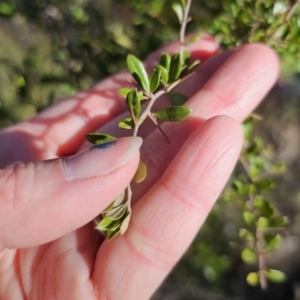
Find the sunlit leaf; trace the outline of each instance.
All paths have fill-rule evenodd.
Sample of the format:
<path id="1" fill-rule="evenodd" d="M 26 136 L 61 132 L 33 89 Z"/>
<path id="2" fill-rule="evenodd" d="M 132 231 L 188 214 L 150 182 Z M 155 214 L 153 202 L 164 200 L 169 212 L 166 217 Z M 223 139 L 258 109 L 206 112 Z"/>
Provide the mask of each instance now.
<path id="1" fill-rule="evenodd" d="M 114 208 L 115 207 L 122 203 L 123 200 L 125 196 L 125 191 L 124 191 L 119 195 L 117 196 L 113 203 Z"/>
<path id="2" fill-rule="evenodd" d="M 241 256 L 243 261 L 248 264 L 251 264 L 255 262 L 257 258 L 256 254 L 254 250 L 250 248 L 246 248 L 242 250 Z"/>
<path id="3" fill-rule="evenodd" d="M 171 61 L 169 73 L 169 83 L 172 83 L 178 79 L 180 75 L 182 67 L 181 59 L 180 54 L 174 54 L 171 59 Z"/>
<path id="4" fill-rule="evenodd" d="M 173 104 L 177 106 L 180 106 L 184 104 L 187 100 L 187 99 L 184 95 L 177 93 L 168 93 L 168 97 L 169 97 L 172 103 Z"/>
<path id="5" fill-rule="evenodd" d="M 147 168 L 146 164 L 142 161 L 140 161 L 139 164 L 138 168 L 134 176 L 134 178 L 133 178 L 136 183 L 140 183 L 145 180 L 145 179 L 147 175 Z"/>
<path id="6" fill-rule="evenodd" d="M 153 113 L 153 116 L 163 121 L 172 122 L 180 121 L 186 118 L 191 112 L 192 111 L 188 108 L 180 106 L 171 106 L 173 107 L 169 107 L 157 112 Z"/>
<path id="7" fill-rule="evenodd" d="M 106 213 L 106 217 L 113 220 L 118 220 L 122 218 L 127 210 L 127 204 L 123 204 L 113 208 L 108 212 Z"/>
<path id="8" fill-rule="evenodd" d="M 127 66 L 129 71 L 134 78 L 137 82 L 146 92 L 150 92 L 150 87 L 147 73 L 142 62 L 137 58 L 133 55 L 129 54 L 127 57 Z"/>
<path id="9" fill-rule="evenodd" d="M 159 69 L 155 69 L 153 73 L 150 78 L 150 90 L 152 93 L 156 91 L 156 90 L 159 86 L 161 75 L 161 71 Z"/>
<path id="10" fill-rule="evenodd" d="M 159 64 L 160 65 L 166 69 L 168 73 L 170 69 L 171 57 L 168 53 L 163 53 L 161 56 Z"/>
<path id="11" fill-rule="evenodd" d="M 250 211 L 245 211 L 244 213 L 243 211 L 243 216 L 246 223 L 249 224 L 249 225 L 254 223 L 255 219 L 253 213 L 249 212 Z"/>
<path id="12" fill-rule="evenodd" d="M 167 70 L 162 66 L 161 65 L 157 65 L 155 68 L 156 70 L 160 70 L 161 74 L 161 78 L 160 78 L 162 83 L 165 85 L 167 85 L 169 79 L 169 75 Z"/>
<path id="13" fill-rule="evenodd" d="M 194 43 L 199 40 L 200 36 L 199 35 L 195 35 L 191 37 L 185 42 L 185 46 L 187 46 Z"/>
<path id="14" fill-rule="evenodd" d="M 120 227 L 120 234 L 122 235 L 127 231 L 129 224 L 131 216 L 130 212 L 123 221 Z"/>
<path id="15" fill-rule="evenodd" d="M 264 199 L 260 197 L 256 197 L 254 201 L 254 207 L 257 209 L 261 216 L 268 217 L 272 216 L 274 214 L 274 210 L 270 203 Z"/>
<path id="16" fill-rule="evenodd" d="M 251 233 L 248 229 L 242 228 L 240 228 L 239 233 L 239 237 L 244 240 L 247 241 L 255 240 L 254 239 L 254 237 L 253 233 Z"/>
<path id="17" fill-rule="evenodd" d="M 118 90 L 118 93 L 122 96 L 126 98 L 126 97 L 128 94 L 132 89 L 128 88 L 122 88 Z"/>
<path id="18" fill-rule="evenodd" d="M 276 236 L 268 235 L 266 233 L 265 238 L 266 244 L 263 249 L 264 252 L 267 252 L 275 250 L 279 247 L 282 241 L 282 239 L 281 235 L 277 234 Z"/>
<path id="19" fill-rule="evenodd" d="M 138 93 L 137 89 L 133 89 L 135 90 L 130 91 L 127 96 L 126 99 L 126 103 L 128 107 L 130 112 L 133 112 L 134 115 L 136 119 L 137 118 L 139 117 L 141 111 L 141 107 Z"/>
<path id="20" fill-rule="evenodd" d="M 116 138 L 112 136 L 107 134 L 97 133 L 90 133 L 85 136 L 88 141 L 93 144 L 98 145 L 112 141 L 116 140 Z"/>
<path id="21" fill-rule="evenodd" d="M 126 129 L 133 129 L 134 127 L 134 123 L 132 119 L 133 118 L 127 118 L 119 122 L 118 126 L 121 128 Z"/>
<path id="22" fill-rule="evenodd" d="M 182 22 L 183 20 L 184 15 L 184 11 L 182 5 L 178 3 L 173 3 L 172 6 L 172 8 L 176 14 L 179 20 L 179 22 Z"/>
<path id="23" fill-rule="evenodd" d="M 285 227 L 289 224 L 289 220 L 288 217 L 284 216 L 282 217 L 278 217 L 271 220 L 270 221 L 270 227 Z"/>
<path id="24" fill-rule="evenodd" d="M 269 227 L 269 220 L 265 217 L 260 217 L 257 222 L 258 229 L 259 228 L 265 228 Z"/>
<path id="25" fill-rule="evenodd" d="M 114 220 L 107 218 L 103 218 L 105 219 L 102 219 L 100 223 L 94 228 L 101 231 L 103 231 L 108 230 L 107 226 L 108 228 L 108 224 L 109 226 L 113 221 Z"/>
<path id="26" fill-rule="evenodd" d="M 286 280 L 286 276 L 285 273 L 281 272 L 282 271 L 271 269 L 267 269 L 269 270 L 265 270 L 264 272 L 266 276 L 270 281 L 278 283 L 284 282 Z"/>
<path id="27" fill-rule="evenodd" d="M 120 232 L 120 230 L 118 229 L 116 230 L 109 230 L 107 233 L 107 238 L 109 241 L 116 237 Z"/>
<path id="28" fill-rule="evenodd" d="M 189 65 L 188 66 L 187 70 L 190 71 L 191 70 L 201 63 L 201 61 L 200 60 L 196 60 Z"/>
<path id="29" fill-rule="evenodd" d="M 258 273 L 254 272 L 250 272 L 247 276 L 246 280 L 249 285 L 253 286 L 257 286 L 259 282 L 259 277 Z"/>

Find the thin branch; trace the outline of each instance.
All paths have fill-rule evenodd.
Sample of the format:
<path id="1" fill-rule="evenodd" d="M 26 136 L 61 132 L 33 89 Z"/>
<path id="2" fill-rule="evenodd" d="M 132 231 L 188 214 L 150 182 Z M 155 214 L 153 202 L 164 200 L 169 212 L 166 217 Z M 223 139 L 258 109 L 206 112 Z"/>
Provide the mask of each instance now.
<path id="1" fill-rule="evenodd" d="M 286 19 L 287 21 L 290 20 L 294 13 L 297 7 L 300 3 L 300 0 L 297 0 L 293 5 L 290 10 L 288 14 Z"/>
<path id="2" fill-rule="evenodd" d="M 189 20 L 189 13 L 191 5 L 192 0 L 187 0 L 186 6 L 185 6 L 184 10 L 184 14 L 183 19 L 181 23 L 180 36 L 180 50 L 181 58 L 184 51 L 185 46 L 184 41 L 185 43 L 185 33 L 187 24 Z"/>

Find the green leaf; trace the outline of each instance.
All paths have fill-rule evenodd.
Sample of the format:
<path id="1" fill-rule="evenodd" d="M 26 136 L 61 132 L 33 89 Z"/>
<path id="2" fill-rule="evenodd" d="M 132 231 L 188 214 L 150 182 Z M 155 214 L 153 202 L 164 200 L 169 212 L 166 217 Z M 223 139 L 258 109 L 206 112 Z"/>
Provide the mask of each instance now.
<path id="1" fill-rule="evenodd" d="M 186 118 L 191 112 L 192 111 L 188 108 L 180 106 L 172 106 L 174 107 L 169 107 L 157 112 L 153 113 L 153 116 L 163 121 L 172 122 L 180 121 Z"/>
<path id="2" fill-rule="evenodd" d="M 249 224 L 249 225 L 254 223 L 255 219 L 253 213 L 249 212 L 250 211 L 245 211 L 243 214 L 244 219 L 247 224 Z"/>
<path id="3" fill-rule="evenodd" d="M 169 75 L 168 72 L 165 67 L 161 66 L 162 65 L 158 65 L 154 68 L 157 70 L 160 70 L 161 74 L 161 78 L 160 78 L 162 83 L 164 84 L 162 85 L 167 85 L 169 79 Z"/>
<path id="4" fill-rule="evenodd" d="M 177 106 L 180 106 L 184 104 L 187 100 L 187 99 L 184 95 L 177 93 L 168 93 L 168 97 L 169 97 L 172 103 L 173 104 Z"/>
<path id="5" fill-rule="evenodd" d="M 181 0 L 182 7 L 184 7 L 185 9 L 186 5 L 186 0 Z"/>
<path id="6" fill-rule="evenodd" d="M 161 56 L 159 64 L 160 65 L 166 69 L 168 73 L 170 69 L 171 57 L 168 53 L 163 53 Z"/>
<path id="7" fill-rule="evenodd" d="M 274 188 L 274 184 L 273 180 L 269 179 L 270 178 L 266 178 L 256 182 L 256 184 L 260 189 L 265 190 L 269 190 L 273 188 Z"/>
<path id="8" fill-rule="evenodd" d="M 131 91 L 127 94 L 126 101 L 129 111 L 134 114 L 135 118 L 138 118 L 140 114 L 141 110 L 141 107 L 138 93 L 137 89 L 135 89 Z"/>
<path id="9" fill-rule="evenodd" d="M 129 54 L 127 57 L 127 66 L 129 71 L 134 78 L 137 82 L 146 92 L 150 92 L 150 87 L 147 73 L 142 62 L 137 58 L 133 55 Z"/>
<path id="10" fill-rule="evenodd" d="M 106 217 L 113 220 L 118 220 L 122 218 L 127 210 L 127 203 L 118 206 L 113 208 L 108 212 L 106 213 Z"/>
<path id="11" fill-rule="evenodd" d="M 181 59 L 180 54 L 174 54 L 171 59 L 171 61 L 169 73 L 169 83 L 172 83 L 178 79 L 180 75 L 182 67 Z"/>
<path id="12" fill-rule="evenodd" d="M 140 183 L 145 180 L 145 179 L 147 175 L 147 168 L 146 164 L 142 161 L 140 160 L 138 168 L 135 174 L 133 179 L 136 183 Z"/>
<path id="13" fill-rule="evenodd" d="M 130 88 L 120 88 L 118 91 L 118 92 L 120 95 L 125 97 L 125 99 L 128 94 L 132 89 Z"/>
<path id="14" fill-rule="evenodd" d="M 190 64 L 187 69 L 189 72 L 191 70 L 201 63 L 201 61 L 200 60 L 196 60 Z"/>
<path id="15" fill-rule="evenodd" d="M 184 14 L 184 10 L 181 4 L 177 3 L 173 3 L 172 6 L 172 8 L 176 14 L 178 18 L 180 23 L 183 21 Z"/>
<path id="16" fill-rule="evenodd" d="M 108 226 L 114 221 L 108 218 L 103 218 L 105 219 L 100 220 L 102 221 L 94 228 L 100 231 L 104 231 L 108 230 Z"/>
<path id="17" fill-rule="evenodd" d="M 108 240 L 109 241 L 116 237 L 120 232 L 120 230 L 118 229 L 116 230 L 110 230 L 107 232 L 107 236 Z"/>
<path id="18" fill-rule="evenodd" d="M 185 46 L 187 46 L 194 43 L 199 40 L 200 36 L 199 35 L 195 35 L 190 38 L 185 42 Z"/>
<path id="19" fill-rule="evenodd" d="M 184 64 L 189 64 L 190 56 L 191 58 L 191 53 L 188 51 L 184 51 L 183 53 L 182 60 L 182 64 L 186 63 Z"/>
<path id="20" fill-rule="evenodd" d="M 161 75 L 161 71 L 159 69 L 155 69 L 153 73 L 150 78 L 150 90 L 152 93 L 156 91 L 159 86 Z"/>
<path id="21" fill-rule="evenodd" d="M 254 201 L 254 207 L 257 209 L 261 216 L 266 217 L 270 217 L 274 214 L 274 210 L 272 206 L 271 206 L 269 202 L 260 197 L 256 197 Z"/>
<path id="22" fill-rule="evenodd" d="M 266 244 L 263 249 L 264 252 L 267 252 L 276 250 L 280 245 L 282 241 L 282 239 L 281 235 L 277 234 L 276 236 L 266 234 L 264 238 L 265 238 Z"/>
<path id="23" fill-rule="evenodd" d="M 285 227 L 289 224 L 289 220 L 288 217 L 284 216 L 282 217 L 278 217 L 271 220 L 270 221 L 270 227 Z"/>
<path id="24" fill-rule="evenodd" d="M 246 248 L 242 250 L 241 257 L 244 262 L 248 264 L 253 264 L 256 260 L 257 259 L 256 254 L 254 250 L 250 248 Z"/>
<path id="25" fill-rule="evenodd" d="M 269 227 L 269 220 L 265 217 L 260 217 L 258 220 L 257 224 L 258 228 L 265 228 Z"/>
<path id="26" fill-rule="evenodd" d="M 126 129 L 133 129 L 134 127 L 135 126 L 133 121 L 132 118 L 127 118 L 119 122 L 118 126 L 121 128 Z"/>
<path id="27" fill-rule="evenodd" d="M 95 133 L 90 133 L 85 136 L 88 141 L 93 144 L 98 145 L 109 142 L 116 140 L 116 138 L 112 136 L 107 134 Z"/>
<path id="28" fill-rule="evenodd" d="M 244 240 L 247 241 L 255 240 L 254 239 L 254 235 L 248 230 L 244 228 L 240 228 L 239 233 L 239 237 Z"/>
<path id="29" fill-rule="evenodd" d="M 125 196 L 125 191 L 123 191 L 120 195 L 119 194 L 113 202 L 113 207 L 115 207 L 121 204 Z"/>
<path id="30" fill-rule="evenodd" d="M 131 218 L 131 214 L 129 213 L 125 218 L 122 223 L 120 227 L 120 234 L 122 235 L 126 232 L 129 225 L 129 224 Z"/>
<path id="31" fill-rule="evenodd" d="M 252 286 L 257 286 L 259 282 L 259 277 L 258 273 L 254 272 L 250 272 L 247 276 L 246 280 L 249 285 Z"/>
<path id="32" fill-rule="evenodd" d="M 264 270 L 264 272 L 266 276 L 270 281 L 278 283 L 284 282 L 286 280 L 286 276 L 285 273 L 281 272 L 282 271 L 271 269 L 267 269 L 269 270 Z"/>

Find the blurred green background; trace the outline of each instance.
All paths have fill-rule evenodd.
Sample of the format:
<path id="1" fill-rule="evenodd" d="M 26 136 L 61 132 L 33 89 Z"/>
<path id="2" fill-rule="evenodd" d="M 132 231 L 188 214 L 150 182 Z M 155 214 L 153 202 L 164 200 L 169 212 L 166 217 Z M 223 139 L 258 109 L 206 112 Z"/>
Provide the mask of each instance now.
<path id="1" fill-rule="evenodd" d="M 263 117 L 261 121 L 255 122 L 254 135 L 258 133 L 273 150 L 271 161 L 285 161 L 287 169 L 284 175 L 275 178 L 277 186 L 269 195 L 280 211 L 290 217 L 290 225 L 284 235 L 284 242 L 280 249 L 267 257 L 268 264 L 286 272 L 288 278 L 287 282 L 278 285 L 270 284 L 270 296 L 262 295 L 258 288 L 249 287 L 245 281 L 246 273 L 258 267 L 244 265 L 240 257 L 241 245 L 238 235 L 239 228 L 243 226 L 241 211 L 237 205 L 230 203 L 221 197 L 193 243 L 178 265 L 153 297 L 154 300 L 213 299 L 300 299 L 300 238 L 300 189 L 299 185 L 300 171 L 299 151 L 300 147 L 299 117 L 300 87 L 300 19 L 299 8 L 294 5 L 296 1 L 212 0 L 194 0 L 192 10 L 193 21 L 188 25 L 188 32 L 208 31 L 215 36 L 224 50 L 248 42 L 263 42 L 275 48 L 282 58 L 282 78 L 257 111 Z M 124 68 L 126 54 L 132 53 L 142 59 L 162 45 L 178 38 L 179 25 L 176 16 L 170 7 L 173 1 L 161 0 L 59 0 L 16 0 L 6 1 L 0 0 L 0 128 L 31 117 L 44 108 L 65 97 L 88 88 L 101 79 Z M 238 176 L 238 167 L 233 177 Z"/>

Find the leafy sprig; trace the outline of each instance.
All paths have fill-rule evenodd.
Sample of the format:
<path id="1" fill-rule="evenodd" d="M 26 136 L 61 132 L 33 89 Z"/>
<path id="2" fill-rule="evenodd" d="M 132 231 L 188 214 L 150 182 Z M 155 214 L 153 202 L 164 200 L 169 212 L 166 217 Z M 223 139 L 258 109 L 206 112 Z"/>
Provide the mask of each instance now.
<path id="1" fill-rule="evenodd" d="M 189 12 L 191 4 L 191 0 L 183 1 L 172 5 L 181 25 L 180 30 L 180 52 L 172 55 L 168 53 L 162 53 L 158 64 L 154 66 L 151 75 L 148 74 L 144 65 L 138 58 L 131 54 L 128 55 L 126 61 L 129 72 L 135 81 L 135 88 L 122 88 L 118 91 L 125 99 L 129 116 L 119 122 L 118 126 L 123 129 L 133 131 L 133 136 L 137 136 L 140 127 L 146 119 L 150 119 L 159 129 L 168 141 L 167 137 L 160 127 L 158 121 L 169 122 L 176 122 L 184 120 L 191 112 L 189 108 L 182 106 L 187 100 L 185 96 L 181 94 L 172 92 L 175 87 L 186 79 L 193 73 L 191 70 L 201 62 L 199 61 L 190 62 L 190 53 L 185 50 L 185 32 L 187 23 L 190 21 Z M 105 210 L 101 212 L 96 229 L 105 233 L 109 240 L 115 237 L 119 234 L 124 234 L 128 227 L 132 212 L 131 206 L 132 194 L 131 184 L 126 190 L 113 201 Z M 99 144 L 106 143 L 117 138 L 103 133 L 91 133 L 86 136 L 88 141 L 94 144 Z M 138 183 L 142 182 L 147 176 L 147 167 L 144 161 L 140 161 L 138 168 L 134 177 L 134 181 Z M 161 110 L 157 111 L 153 111 L 153 105 L 165 94 L 168 96 L 172 105 Z M 193 36 L 186 43 L 190 43 L 196 40 L 198 36 Z"/>

